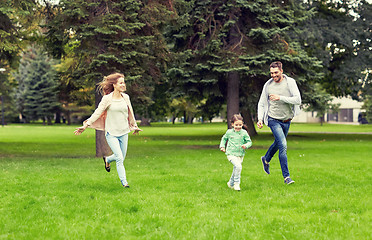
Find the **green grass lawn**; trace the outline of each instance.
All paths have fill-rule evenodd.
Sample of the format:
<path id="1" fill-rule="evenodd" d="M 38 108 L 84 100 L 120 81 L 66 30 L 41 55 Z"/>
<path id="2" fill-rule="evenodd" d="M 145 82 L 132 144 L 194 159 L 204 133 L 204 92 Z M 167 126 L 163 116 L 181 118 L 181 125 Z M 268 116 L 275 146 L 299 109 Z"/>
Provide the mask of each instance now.
<path id="1" fill-rule="evenodd" d="M 360 134 L 324 134 L 332 129 L 342 132 L 372 132 L 371 125 L 358 126 L 293 124 L 288 140 L 289 170 L 296 183 L 288 186 L 283 181 L 277 156 L 272 160 L 270 176 L 264 173 L 260 159 L 274 139 L 266 128 L 253 138 L 253 146 L 247 152 L 243 165 L 241 191 L 237 193 L 226 186 L 233 167 L 218 149 L 219 142 L 226 129 L 225 124 L 202 124 L 186 125 L 153 124 L 152 128 L 146 126 L 140 136 L 130 136 L 128 154 L 125 163 L 130 189 L 122 189 L 114 164 L 110 173 L 105 171 L 102 159 L 95 157 L 95 130 L 89 129 L 80 136 L 73 135 L 74 126 L 11 125 L 0 128 L 0 239 L 301 239 L 372 239 L 371 229 L 371 159 L 372 135 Z"/>

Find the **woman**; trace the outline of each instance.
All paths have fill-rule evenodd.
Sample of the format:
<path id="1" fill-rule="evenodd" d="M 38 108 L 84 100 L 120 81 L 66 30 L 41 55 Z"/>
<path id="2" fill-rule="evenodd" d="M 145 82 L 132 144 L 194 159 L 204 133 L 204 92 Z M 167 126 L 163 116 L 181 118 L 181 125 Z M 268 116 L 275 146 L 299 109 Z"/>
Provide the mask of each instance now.
<path id="1" fill-rule="evenodd" d="M 126 86 L 124 80 L 124 75 L 119 73 L 113 73 L 103 79 L 98 88 L 102 94 L 104 94 L 97 108 L 91 116 L 91 117 L 84 121 L 83 126 L 78 128 L 74 131 L 75 135 L 79 135 L 88 127 L 94 128 L 98 130 L 104 130 L 107 142 L 113 153 L 111 156 L 103 157 L 106 171 L 110 173 L 110 163 L 116 160 L 117 171 L 121 182 L 124 188 L 129 188 L 123 163 L 126 156 L 128 141 L 128 133 L 134 130 L 133 134 L 137 134 L 142 130 L 138 128 L 134 115 L 129 96 L 124 93 L 126 90 Z"/>

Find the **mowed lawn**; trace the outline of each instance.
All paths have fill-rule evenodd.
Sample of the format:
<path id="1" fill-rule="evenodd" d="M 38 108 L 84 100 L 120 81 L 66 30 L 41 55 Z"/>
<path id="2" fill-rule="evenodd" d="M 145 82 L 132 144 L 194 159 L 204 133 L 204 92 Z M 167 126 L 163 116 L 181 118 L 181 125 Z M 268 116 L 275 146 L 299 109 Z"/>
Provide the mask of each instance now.
<path id="1" fill-rule="evenodd" d="M 372 135 L 362 134 L 327 134 L 323 132 L 372 132 L 372 125 L 357 126 L 293 124 L 288 140 L 289 170 L 296 183 L 288 186 L 284 184 L 277 155 L 272 159 L 270 176 L 264 173 L 260 159 L 274 139 L 266 128 L 253 138 L 253 146 L 247 152 L 243 164 L 241 192 L 230 190 L 226 185 L 233 167 L 218 148 L 219 142 L 226 129 L 225 124 L 202 124 L 186 125 L 154 124 L 150 127 L 144 127 L 140 136 L 130 136 L 127 157 L 125 161 L 127 176 L 131 189 L 122 189 L 114 164 L 110 173 L 105 171 L 102 159 L 95 157 L 95 132 L 90 128 L 80 136 L 73 135 L 74 126 L 11 125 L 0 128 L 0 239 L 301 239 L 372 239 L 371 226 L 371 198 L 372 188 L 371 159 Z"/>

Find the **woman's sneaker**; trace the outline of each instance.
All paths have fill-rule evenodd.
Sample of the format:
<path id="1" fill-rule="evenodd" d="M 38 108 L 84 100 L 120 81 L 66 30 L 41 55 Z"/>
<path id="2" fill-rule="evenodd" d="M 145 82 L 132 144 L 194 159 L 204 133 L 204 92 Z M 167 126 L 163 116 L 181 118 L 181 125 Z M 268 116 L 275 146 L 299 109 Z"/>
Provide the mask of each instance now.
<path id="1" fill-rule="evenodd" d="M 228 183 L 227 181 L 227 185 L 230 189 L 234 189 L 234 187 L 230 184 L 230 180 Z"/>
<path id="2" fill-rule="evenodd" d="M 286 177 L 284 180 L 284 184 L 285 183 L 288 185 L 293 183 L 296 181 L 293 181 L 290 177 Z"/>

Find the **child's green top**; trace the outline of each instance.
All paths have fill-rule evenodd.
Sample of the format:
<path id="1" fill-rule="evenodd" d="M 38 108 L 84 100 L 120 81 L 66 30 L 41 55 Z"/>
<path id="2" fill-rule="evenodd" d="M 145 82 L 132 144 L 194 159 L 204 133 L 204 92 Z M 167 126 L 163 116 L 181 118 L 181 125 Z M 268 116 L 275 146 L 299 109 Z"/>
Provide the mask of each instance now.
<path id="1" fill-rule="evenodd" d="M 240 156 L 244 156 L 245 154 L 245 149 L 242 148 L 242 145 L 245 145 L 246 149 L 252 146 L 252 142 L 246 130 L 242 129 L 241 130 L 237 132 L 233 129 L 228 129 L 224 135 L 223 136 L 220 143 L 220 148 L 225 148 L 226 150 L 225 154 L 227 155 Z M 226 141 L 227 143 L 227 147 L 225 147 L 226 145 Z"/>

